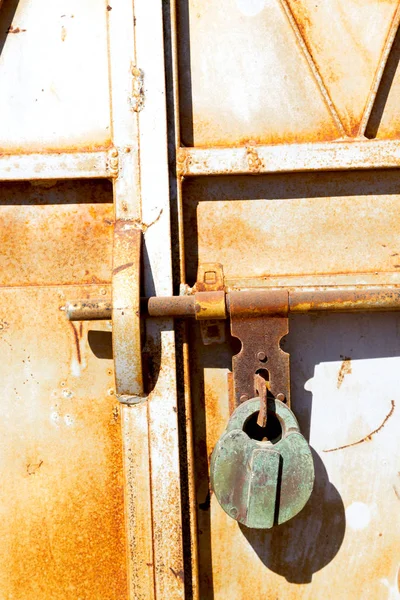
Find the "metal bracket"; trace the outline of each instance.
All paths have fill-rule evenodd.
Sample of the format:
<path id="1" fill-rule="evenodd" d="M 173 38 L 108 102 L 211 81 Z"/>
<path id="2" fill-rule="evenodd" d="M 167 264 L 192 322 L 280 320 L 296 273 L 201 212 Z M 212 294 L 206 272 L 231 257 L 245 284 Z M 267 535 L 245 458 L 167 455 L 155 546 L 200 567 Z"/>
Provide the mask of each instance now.
<path id="1" fill-rule="evenodd" d="M 273 298 L 269 295 L 268 304 L 268 311 L 265 305 L 265 295 L 259 291 L 245 291 L 230 293 L 229 309 L 231 318 L 231 335 L 240 339 L 242 346 L 240 352 L 232 358 L 233 374 L 233 392 L 236 406 L 245 401 L 256 396 L 264 397 L 264 405 L 267 401 L 267 394 L 261 388 L 260 378 L 265 379 L 267 391 L 275 398 L 285 402 L 290 408 L 290 374 L 289 355 L 280 348 L 280 340 L 289 332 L 288 317 L 288 293 L 284 291 L 275 291 Z M 262 420 L 266 419 L 266 406 L 260 411 Z"/>
<path id="2" fill-rule="evenodd" d="M 225 342 L 225 323 L 222 319 L 226 319 L 224 276 L 222 263 L 205 263 L 198 266 L 197 281 L 194 287 L 196 294 L 196 300 L 199 305 L 204 307 L 203 311 L 206 318 L 201 317 L 201 310 L 196 314 L 196 318 L 200 321 L 200 327 L 202 338 L 204 345 L 221 344 Z M 212 295 L 213 292 L 219 292 L 224 295 L 218 300 L 218 295 Z M 210 311 L 209 307 L 212 301 L 214 310 Z M 211 314 L 214 318 L 207 318 Z M 205 313 L 208 308 L 208 314 Z"/>

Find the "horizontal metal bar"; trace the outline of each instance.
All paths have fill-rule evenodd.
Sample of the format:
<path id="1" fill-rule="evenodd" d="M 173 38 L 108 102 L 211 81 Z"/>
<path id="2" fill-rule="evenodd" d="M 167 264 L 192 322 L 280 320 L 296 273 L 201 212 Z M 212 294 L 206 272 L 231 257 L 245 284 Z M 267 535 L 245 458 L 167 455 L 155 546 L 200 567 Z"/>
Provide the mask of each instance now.
<path id="1" fill-rule="evenodd" d="M 268 173 L 334 170 L 395 168 L 400 166 L 400 142 L 395 140 L 357 140 L 306 144 L 256 145 L 234 148 L 180 148 L 178 154 L 178 175 L 185 177 L 207 175 L 266 174 Z"/>
<path id="2" fill-rule="evenodd" d="M 175 317 L 179 318 L 192 317 L 196 317 L 195 296 L 158 297 L 142 298 L 140 303 L 141 313 L 151 317 Z M 110 299 L 94 299 L 90 300 L 80 300 L 73 302 L 68 302 L 65 307 L 66 316 L 70 321 L 93 320 L 110 320 L 112 317 L 112 303 Z M 120 310 L 124 310 L 124 307 L 119 307 Z"/>
<path id="3" fill-rule="evenodd" d="M 67 153 L 41 153 L 0 155 L 0 181 L 59 179 L 100 178 L 111 178 L 117 175 L 115 164 L 109 150 L 104 151 Z"/>
<path id="4" fill-rule="evenodd" d="M 226 311 L 218 306 L 218 311 L 213 313 L 213 318 L 221 319 L 229 317 L 231 301 L 235 300 L 236 312 L 240 311 L 245 318 L 254 317 L 284 315 L 291 313 L 304 313 L 316 311 L 343 312 L 400 310 L 400 288 L 375 287 L 375 288 L 360 289 L 338 288 L 326 290 L 289 290 L 281 289 L 233 291 L 226 294 Z M 142 315 L 152 317 L 201 318 L 201 308 L 209 302 L 210 292 L 199 292 L 194 295 L 180 296 L 141 298 L 140 306 Z M 108 299 L 94 299 L 66 303 L 65 309 L 67 318 L 72 321 L 89 320 L 111 320 L 112 302 Z M 214 292 L 222 296 L 224 292 Z M 204 318 L 212 318 L 205 314 Z M 123 306 L 118 310 L 124 310 Z"/>
<path id="5" fill-rule="evenodd" d="M 303 313 L 315 311 L 346 312 L 400 310 L 400 289 L 394 289 L 376 288 L 378 289 L 356 290 L 336 289 L 332 290 L 300 291 L 289 292 L 289 312 L 294 313 Z"/>

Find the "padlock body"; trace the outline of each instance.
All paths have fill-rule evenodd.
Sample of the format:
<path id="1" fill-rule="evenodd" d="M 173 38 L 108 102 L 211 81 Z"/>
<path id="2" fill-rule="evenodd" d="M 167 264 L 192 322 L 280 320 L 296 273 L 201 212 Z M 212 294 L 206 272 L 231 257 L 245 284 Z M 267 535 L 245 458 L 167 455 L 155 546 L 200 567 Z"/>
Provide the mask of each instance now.
<path id="1" fill-rule="evenodd" d="M 246 431 L 246 423 L 259 412 L 260 398 L 253 398 L 240 405 L 231 416 L 226 430 L 215 446 L 211 460 L 211 486 L 221 506 L 230 516 L 249 528 L 267 529 L 285 522 L 292 518 L 302 510 L 311 495 L 314 482 L 314 465 L 310 448 L 305 438 L 301 435 L 297 421 L 293 413 L 284 403 L 277 400 L 268 400 L 268 418 L 277 418 L 281 427 L 281 434 L 277 440 L 263 440 L 252 439 Z"/>

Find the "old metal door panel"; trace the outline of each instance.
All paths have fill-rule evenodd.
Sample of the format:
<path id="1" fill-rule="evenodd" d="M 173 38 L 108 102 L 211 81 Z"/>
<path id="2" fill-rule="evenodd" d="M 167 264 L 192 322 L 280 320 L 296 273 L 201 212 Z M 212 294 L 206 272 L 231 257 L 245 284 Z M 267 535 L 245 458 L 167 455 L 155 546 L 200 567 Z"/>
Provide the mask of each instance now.
<path id="1" fill-rule="evenodd" d="M 399 208 L 398 192 L 400 180 L 398 171 L 376 172 L 377 171 L 279 175 L 227 178 L 194 178 L 186 181 L 183 188 L 185 231 L 187 236 L 186 269 L 189 284 L 196 281 L 197 264 L 212 262 L 217 258 L 224 266 L 224 275 L 231 281 L 255 278 L 268 285 L 277 281 L 300 276 L 325 275 L 341 275 L 357 273 L 357 281 L 399 281 L 398 274 L 400 249 L 397 213 Z"/>
<path id="2" fill-rule="evenodd" d="M 68 322 L 62 309 L 67 300 L 110 296 L 114 220 L 126 221 L 145 235 L 145 293 L 171 293 L 169 200 L 162 21 L 162 3 L 126 0 L 111 5 L 92 1 L 39 3 L 8 0 L 0 4 L 4 30 L 0 37 L 0 56 L 3 78 L 0 99 L 2 110 L 0 169 L 0 219 L 2 227 L 2 286 L 7 302 L 2 323 L 5 347 L 10 353 L 3 365 L 8 392 L 3 400 L 10 450 L 3 457 L 8 496 L 1 506 L 12 508 L 9 524 L 4 523 L 4 568 L 0 569 L 1 595 L 7 598 L 174 598 L 183 596 L 183 575 L 173 322 L 160 320 L 147 326 L 147 349 L 153 358 L 151 391 L 140 406 L 117 407 L 114 387 L 109 324 L 79 327 Z M 149 52 L 149 30 L 155 38 Z M 16 395 L 16 404 L 8 403 Z"/>
<path id="3" fill-rule="evenodd" d="M 375 284 L 398 290 L 400 255 L 398 224 L 400 147 L 397 93 L 399 82 L 399 2 L 329 0 L 325 3 L 285 0 L 240 0 L 219 3 L 177 0 L 170 15 L 174 58 L 177 170 L 177 217 L 180 245 L 180 281 L 183 292 L 196 283 L 199 264 L 222 263 L 226 289 L 323 286 L 348 286 L 363 290 Z M 204 346 L 198 325 L 190 325 L 185 385 L 186 399 L 189 495 L 192 475 L 198 538 L 198 561 L 193 570 L 193 598 L 262 598 L 393 599 L 399 596 L 398 528 L 399 470 L 398 404 L 399 320 L 397 314 L 377 314 L 298 316 L 291 319 L 289 336 L 281 344 L 291 352 L 292 406 L 313 452 L 317 480 L 310 501 L 295 519 L 269 531 L 247 529 L 225 515 L 209 486 L 210 455 L 227 424 L 233 405 L 229 381 L 233 355 L 240 350 L 226 328 L 226 343 Z M 190 448 L 191 426 L 193 430 L 193 457 Z M 197 537 L 192 525 L 191 541 Z"/>
<path id="4" fill-rule="evenodd" d="M 112 184 L 105 180 L 91 180 L 89 181 L 62 181 L 3 183 L 0 187 L 0 238 L 1 248 L 0 263 L 1 269 L 0 284 L 4 286 L 105 283 L 110 283 L 112 252 L 112 240 L 114 216 L 112 201 Z"/>
<path id="5" fill-rule="evenodd" d="M 330 140 L 340 137 L 341 133 L 319 89 L 312 69 L 298 44 L 282 7 L 274 0 L 253 3 L 224 1 L 218 2 L 192 0 L 188 12 L 184 2 L 180 2 L 179 21 L 180 30 L 181 100 L 182 140 L 186 146 L 231 145 L 249 143 L 272 143 L 294 141 Z M 218 53 L 214 44 L 210 40 L 218 44 Z"/>
<path id="6" fill-rule="evenodd" d="M 316 472 L 316 483 L 311 499 L 299 516 L 280 527 L 267 531 L 246 529 L 228 517 L 208 489 L 208 461 L 215 444 L 225 428 L 230 413 L 227 376 L 231 366 L 232 349 L 230 344 L 205 347 L 197 330 L 192 332 L 192 392 L 194 407 L 194 445 L 196 472 L 196 494 L 198 511 L 200 598 L 246 598 L 250 595 L 272 598 L 367 598 L 371 600 L 397 597 L 398 549 L 398 502 L 400 487 L 398 458 L 399 452 L 399 417 L 396 406 L 400 400 L 397 375 L 400 365 L 398 353 L 400 317 L 390 314 L 369 315 L 331 315 L 317 318 L 305 316 L 293 318 L 285 347 L 292 355 L 292 406 L 313 449 Z"/>
<path id="7" fill-rule="evenodd" d="M 111 145 L 109 98 L 107 32 L 107 12 L 103 4 L 92 0 L 70 2 L 65 0 L 30 2 L 26 0 L 7 0 L 1 8 L 2 28 L 0 39 L 0 65 L 1 69 L 0 110 L 2 117 L 0 127 L 1 150 L 7 152 L 36 152 L 64 150 L 73 151 L 106 147 Z"/>
<path id="8" fill-rule="evenodd" d="M 179 3 L 180 100 L 182 141 L 188 146 L 209 146 L 327 140 L 349 136 L 398 137 L 398 108 L 395 103 L 398 76 L 396 75 L 399 47 L 396 37 L 400 16 L 397 0 L 364 2 L 336 0 L 321 3 L 284 0 L 263 0 L 210 3 L 192 0 Z M 209 39 L 218 40 L 218 51 L 209 43 Z"/>
<path id="9" fill-rule="evenodd" d="M 328 0 L 317 4 L 308 0 L 300 2 L 293 0 L 285 0 L 286 9 L 301 34 L 314 61 L 347 135 L 357 135 L 373 86 L 375 78 L 379 72 L 381 55 L 387 45 L 390 46 L 396 33 L 400 17 L 397 0 L 383 2 L 376 0 L 361 3 L 356 0 Z"/>
<path id="10" fill-rule="evenodd" d="M 105 324 L 75 326 L 67 322 L 60 308 L 72 293 L 89 294 L 102 292 L 100 287 L 31 287 L 2 289 L 0 296 L 2 319 L 0 341 L 2 347 L 1 456 L 2 485 L 1 490 L 1 547 L 0 594 L 2 598 L 39 599 L 114 598 L 119 600 L 126 597 L 127 591 L 123 489 L 122 453 L 118 404 L 114 394 L 112 359 L 110 352 L 110 331 Z"/>

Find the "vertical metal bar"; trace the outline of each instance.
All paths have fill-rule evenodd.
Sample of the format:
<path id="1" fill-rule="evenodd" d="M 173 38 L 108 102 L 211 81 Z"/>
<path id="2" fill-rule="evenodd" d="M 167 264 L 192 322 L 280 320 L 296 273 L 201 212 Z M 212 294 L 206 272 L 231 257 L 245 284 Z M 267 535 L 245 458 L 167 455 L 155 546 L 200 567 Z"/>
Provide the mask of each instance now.
<path id="1" fill-rule="evenodd" d="M 172 67 L 174 86 L 173 90 L 174 94 L 175 144 L 177 171 L 181 170 L 180 160 L 182 159 L 182 155 L 180 151 L 181 145 L 180 118 L 179 85 L 179 65 L 178 42 L 178 36 L 177 32 L 178 24 L 178 17 L 177 4 L 176 0 L 171 0 L 170 4 L 171 8 L 171 34 L 172 56 L 173 63 Z M 182 191 L 183 177 L 176 173 L 176 187 L 178 215 L 178 222 L 179 232 L 178 230 L 180 253 L 180 280 L 181 284 L 185 284 L 186 280 L 185 255 L 184 230 L 183 221 L 183 189 Z M 183 155 L 183 159 L 186 160 L 186 155 Z"/>
<path id="2" fill-rule="evenodd" d="M 172 274 L 167 139 L 167 126 L 162 1 L 135 0 L 135 21 L 137 66 L 142 70 L 144 78 L 144 92 L 143 107 L 140 113 L 140 166 L 143 228 L 144 234 L 144 285 L 146 294 L 172 294 Z M 159 365 L 158 373 L 154 374 L 155 386 L 148 398 L 149 446 L 151 472 L 155 581 L 155 593 L 157 600 L 184 598 L 184 588 L 179 455 L 177 412 L 176 368 L 175 359 L 175 339 L 172 318 L 149 321 L 146 325 L 147 343 Z M 152 44 L 149 50 L 149 38 Z"/>
<path id="3" fill-rule="evenodd" d="M 191 553 L 191 560 L 192 570 L 191 575 L 192 587 L 191 592 L 193 600 L 200 600 L 199 591 L 198 539 L 197 532 L 197 523 L 195 487 L 195 476 L 193 442 L 193 429 L 191 415 L 192 409 L 190 387 L 190 370 L 188 336 L 188 326 L 185 322 L 182 327 L 183 335 L 183 364 L 185 384 L 185 402 L 186 424 L 187 456 L 181 458 L 187 461 L 188 490 L 189 502 L 191 508 L 190 521 Z M 178 29 L 178 19 L 177 0 L 170 0 L 170 23 L 172 55 L 172 67 L 174 106 L 175 151 L 177 171 L 174 175 L 176 182 L 176 194 L 178 225 L 180 282 L 183 287 L 186 283 L 185 248 L 183 212 L 183 178 L 179 173 L 182 167 L 180 163 L 181 157 L 180 105 L 179 96 L 179 72 Z"/>
<path id="4" fill-rule="evenodd" d="M 122 0 L 113 4 L 112 9 L 107 11 L 108 19 L 111 122 L 114 148 L 109 155 L 110 167 L 115 170 L 114 188 L 115 221 L 121 221 L 122 226 L 132 227 L 141 225 L 140 169 L 139 160 L 139 130 L 140 86 L 140 73 L 137 69 L 135 50 L 135 20 L 133 0 Z M 153 552 L 152 503 L 150 471 L 151 467 L 148 445 L 149 436 L 147 415 L 148 407 L 147 403 L 134 406 L 121 406 L 121 417 L 124 446 L 125 500 L 128 544 L 129 599 L 155 600 L 155 572 Z M 118 283 L 114 276 L 115 288 L 113 292 L 114 305 L 122 306 L 116 298 Z M 113 266 L 114 274 L 123 266 L 115 261 Z M 136 276 L 136 285 L 139 284 L 139 270 Z"/>

